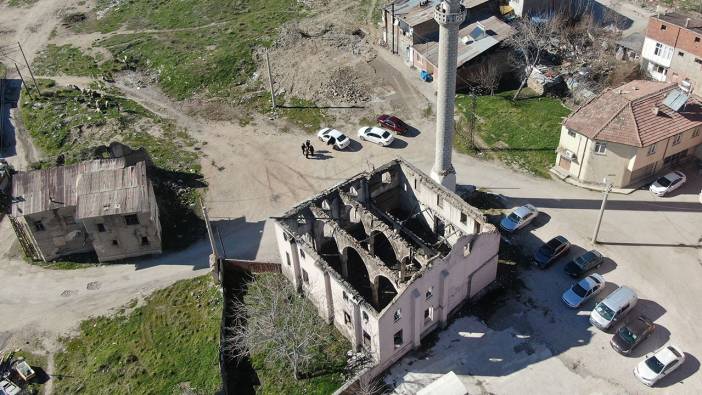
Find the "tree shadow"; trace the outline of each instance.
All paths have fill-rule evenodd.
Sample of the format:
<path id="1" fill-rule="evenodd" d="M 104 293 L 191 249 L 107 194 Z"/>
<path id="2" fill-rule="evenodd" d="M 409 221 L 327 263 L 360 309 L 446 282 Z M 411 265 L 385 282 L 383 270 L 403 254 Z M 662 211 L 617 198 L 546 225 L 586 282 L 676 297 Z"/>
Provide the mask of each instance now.
<path id="1" fill-rule="evenodd" d="M 683 379 L 684 380 L 694 375 L 698 371 L 700 367 L 700 363 L 698 359 L 689 353 L 685 352 L 685 362 L 677 369 L 656 383 L 655 387 L 663 388 L 668 387 L 677 383 L 683 383 Z"/>

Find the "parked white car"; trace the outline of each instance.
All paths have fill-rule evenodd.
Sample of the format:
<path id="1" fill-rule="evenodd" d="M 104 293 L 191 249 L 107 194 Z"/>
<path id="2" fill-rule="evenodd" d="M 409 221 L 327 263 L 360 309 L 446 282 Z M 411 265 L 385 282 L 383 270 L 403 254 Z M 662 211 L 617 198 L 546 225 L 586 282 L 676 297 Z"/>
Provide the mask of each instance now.
<path id="1" fill-rule="evenodd" d="M 562 298 L 563 302 L 568 306 L 572 308 L 577 308 L 602 291 L 606 283 L 602 275 L 594 272 L 575 284 L 563 293 Z"/>
<path id="2" fill-rule="evenodd" d="M 528 225 L 532 220 L 538 216 L 539 212 L 537 208 L 530 204 L 527 204 L 523 206 L 515 208 L 511 213 L 503 218 L 499 225 L 501 229 L 507 232 L 514 232 Z"/>
<path id="3" fill-rule="evenodd" d="M 378 144 L 382 146 L 389 146 L 394 140 L 394 135 L 390 132 L 386 130 L 382 129 L 378 127 L 363 127 L 358 130 L 358 135 L 359 139 L 367 141 Z"/>
<path id="4" fill-rule="evenodd" d="M 680 348 L 674 345 L 668 345 L 650 354 L 634 368 L 634 375 L 643 383 L 648 386 L 652 386 L 661 379 L 675 370 L 685 362 L 685 354 Z"/>
<path id="5" fill-rule="evenodd" d="M 336 149 L 342 150 L 349 146 L 350 142 L 349 138 L 341 132 L 335 129 L 331 128 L 324 128 L 319 131 L 317 135 L 320 140 L 324 143 L 333 145 Z"/>
<path id="6" fill-rule="evenodd" d="M 657 196 L 663 196 L 668 193 L 669 193 L 683 185 L 686 181 L 686 175 L 679 171 L 673 171 L 663 176 L 658 179 L 650 186 L 649 190 Z"/>

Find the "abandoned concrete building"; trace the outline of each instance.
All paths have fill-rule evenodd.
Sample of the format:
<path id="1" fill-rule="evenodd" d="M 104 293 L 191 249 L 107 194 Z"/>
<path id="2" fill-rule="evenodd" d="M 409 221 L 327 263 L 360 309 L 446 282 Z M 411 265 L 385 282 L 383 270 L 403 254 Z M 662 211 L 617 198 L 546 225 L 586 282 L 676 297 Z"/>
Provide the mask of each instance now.
<path id="1" fill-rule="evenodd" d="M 100 262 L 115 260 L 144 255 L 161 253 L 161 231 L 157 204 L 152 184 L 147 175 L 147 164 L 142 160 L 134 163 L 124 158 L 85 161 L 77 164 L 16 173 L 12 181 L 12 199 L 10 219 L 25 254 L 35 260 L 50 261 L 62 256 L 95 251 Z"/>
<path id="2" fill-rule="evenodd" d="M 364 351 L 374 359 L 376 372 L 382 371 L 410 350 L 419 346 L 424 336 L 446 323 L 450 314 L 465 301 L 476 298 L 496 277 L 500 235 L 478 210 L 407 162 L 397 159 L 377 169 L 357 175 L 298 205 L 276 220 L 276 235 L 282 261 L 282 273 L 312 301 L 326 321 L 335 325 L 351 342 L 357 351 Z"/>

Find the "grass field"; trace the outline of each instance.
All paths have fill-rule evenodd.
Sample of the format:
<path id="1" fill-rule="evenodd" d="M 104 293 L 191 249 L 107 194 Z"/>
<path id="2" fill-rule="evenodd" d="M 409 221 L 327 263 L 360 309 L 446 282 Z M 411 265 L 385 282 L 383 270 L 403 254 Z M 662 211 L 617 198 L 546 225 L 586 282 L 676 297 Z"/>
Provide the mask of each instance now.
<path id="1" fill-rule="evenodd" d="M 477 98 L 477 132 L 479 137 L 489 148 L 484 151 L 494 155 L 507 164 L 544 177 L 548 175 L 548 169 L 553 166 L 556 157 L 555 150 L 558 145 L 562 119 L 569 114 L 570 110 L 563 106 L 558 99 L 546 97 L 521 98 L 514 103 L 511 99 L 514 91 L 509 91 L 490 96 L 481 96 Z M 470 114 L 470 97 L 460 94 L 457 100 L 457 109 L 466 120 Z M 464 153 L 470 149 L 463 144 L 457 145 Z M 463 134 L 467 133 L 465 120 Z"/>
<path id="2" fill-rule="evenodd" d="M 130 30 L 149 30 L 145 32 L 121 34 L 100 41 L 95 45 L 107 48 L 117 61 L 124 62 L 126 67 L 158 74 L 160 87 L 174 99 L 184 99 L 196 94 L 224 97 L 239 96 L 255 70 L 254 49 L 259 46 L 269 46 L 277 35 L 277 28 L 287 21 L 304 15 L 306 11 L 294 0 L 262 0 L 254 2 L 250 0 L 203 0 L 191 1 L 169 0 L 149 0 L 124 2 L 118 7 L 106 8 L 111 2 L 100 0 L 97 6 L 97 12 L 105 12 L 105 16 L 98 20 L 93 17 L 75 27 L 79 30 L 111 32 L 123 27 Z"/>
<path id="3" fill-rule="evenodd" d="M 102 74 L 117 71 L 123 66 L 119 63 L 115 64 L 111 60 L 100 63 L 99 60 L 89 55 L 84 54 L 81 49 L 70 45 L 57 46 L 53 44 L 49 44 L 35 59 L 33 63 L 34 71 L 37 75 L 51 76 L 68 75 L 96 77 Z"/>
<path id="4" fill-rule="evenodd" d="M 189 280 L 182 280 L 167 288 L 157 291 L 146 299 L 143 305 L 134 308 L 134 304 L 127 306 L 124 311 L 112 317 L 98 317 L 81 322 L 79 334 L 75 338 L 63 339 L 65 350 L 55 357 L 55 384 L 54 393 L 61 394 L 78 393 L 95 394 L 179 394 L 188 388 L 197 394 L 213 394 L 220 388 L 219 355 L 219 331 L 222 303 L 221 294 L 209 275 Z"/>

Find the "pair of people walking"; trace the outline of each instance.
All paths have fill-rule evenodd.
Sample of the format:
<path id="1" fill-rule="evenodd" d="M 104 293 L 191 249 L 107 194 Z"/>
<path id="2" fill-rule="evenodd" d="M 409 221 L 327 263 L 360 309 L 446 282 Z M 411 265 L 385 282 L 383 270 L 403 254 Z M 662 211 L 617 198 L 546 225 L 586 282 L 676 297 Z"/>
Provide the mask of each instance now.
<path id="1" fill-rule="evenodd" d="M 302 150 L 302 154 L 306 157 L 304 158 L 309 158 L 310 156 L 314 156 L 314 148 L 311 143 L 309 139 L 306 142 L 302 144 L 301 148 Z"/>

